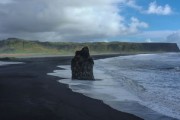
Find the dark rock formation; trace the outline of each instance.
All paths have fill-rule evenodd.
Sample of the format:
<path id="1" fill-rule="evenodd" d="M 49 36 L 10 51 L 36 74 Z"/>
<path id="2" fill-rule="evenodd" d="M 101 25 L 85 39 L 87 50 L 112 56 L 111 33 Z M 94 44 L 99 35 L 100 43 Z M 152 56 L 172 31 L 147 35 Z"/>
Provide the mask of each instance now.
<path id="1" fill-rule="evenodd" d="M 94 62 L 92 58 L 90 56 L 88 47 L 83 47 L 81 51 L 76 51 L 75 55 L 71 62 L 72 78 L 72 79 L 87 80 L 94 80 L 93 69 Z"/>

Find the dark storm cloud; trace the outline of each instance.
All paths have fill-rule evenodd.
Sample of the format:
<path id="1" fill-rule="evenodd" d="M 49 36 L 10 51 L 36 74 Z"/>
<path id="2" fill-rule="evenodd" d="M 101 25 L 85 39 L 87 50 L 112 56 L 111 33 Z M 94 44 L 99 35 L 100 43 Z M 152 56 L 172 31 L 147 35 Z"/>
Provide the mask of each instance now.
<path id="1" fill-rule="evenodd" d="M 132 17 L 130 23 L 126 24 L 127 22 L 124 17 L 119 13 L 121 13 L 121 9 L 117 7 L 116 3 L 126 4 L 126 0 L 88 0 L 83 2 L 82 0 L 65 0 L 67 1 L 61 0 L 12 0 L 4 1 L 4 0 L 0 2 L 0 38 L 15 37 L 44 40 L 75 40 L 81 40 L 87 38 L 87 40 L 92 39 L 96 39 L 109 37 L 113 36 L 130 34 L 138 32 L 139 28 L 146 28 L 148 25 L 145 23 L 140 21 L 136 18 Z"/>

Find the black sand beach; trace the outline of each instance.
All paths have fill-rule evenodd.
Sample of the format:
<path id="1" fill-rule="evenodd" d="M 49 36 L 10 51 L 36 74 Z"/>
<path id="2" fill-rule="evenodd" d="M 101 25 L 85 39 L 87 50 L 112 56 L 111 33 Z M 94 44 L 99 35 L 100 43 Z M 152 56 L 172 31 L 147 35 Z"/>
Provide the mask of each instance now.
<path id="1" fill-rule="evenodd" d="M 46 75 L 54 70 L 59 69 L 56 65 L 61 65 L 70 64 L 71 57 L 49 57 L 45 58 L 22 58 L 15 61 L 20 61 L 26 64 L 12 65 L 4 66 L 0 66 L 0 120 L 138 120 L 142 119 L 130 114 L 126 113 L 115 110 L 111 108 L 99 100 L 89 98 L 81 94 L 72 92 L 66 85 L 57 82 L 60 78 Z M 97 59 L 117 56 L 119 55 L 103 55 L 99 56 L 95 56 L 92 58 Z"/>

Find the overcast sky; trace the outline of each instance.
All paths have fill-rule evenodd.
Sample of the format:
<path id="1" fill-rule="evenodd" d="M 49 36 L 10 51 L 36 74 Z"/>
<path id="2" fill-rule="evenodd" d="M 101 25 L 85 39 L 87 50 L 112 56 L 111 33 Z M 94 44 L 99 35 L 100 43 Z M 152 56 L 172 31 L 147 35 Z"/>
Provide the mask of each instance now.
<path id="1" fill-rule="evenodd" d="M 0 39 L 3 39 L 11 37 L 16 37 L 24 39 L 36 40 L 45 41 L 72 41 L 76 42 L 97 41 L 120 41 L 143 42 L 175 42 L 180 43 L 180 13 L 179 0 L 132 0 L 0 0 Z"/>

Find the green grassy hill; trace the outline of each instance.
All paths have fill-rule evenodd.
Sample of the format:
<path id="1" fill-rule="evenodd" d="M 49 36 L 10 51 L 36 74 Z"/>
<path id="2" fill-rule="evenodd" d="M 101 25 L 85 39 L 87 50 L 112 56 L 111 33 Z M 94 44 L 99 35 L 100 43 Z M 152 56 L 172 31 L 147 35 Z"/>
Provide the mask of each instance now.
<path id="1" fill-rule="evenodd" d="M 54 54 L 66 55 L 70 55 L 74 54 L 75 51 L 80 49 L 85 46 L 87 46 L 90 48 L 91 54 L 95 54 L 122 53 L 143 53 L 162 52 L 179 52 L 179 48 L 178 48 L 177 44 L 173 43 L 137 43 L 117 42 L 103 42 L 83 43 L 63 42 L 46 42 L 32 41 L 28 41 L 20 39 L 14 38 L 8 38 L 10 39 L 0 41 L 0 54 L 51 54 L 56 55 Z"/>

